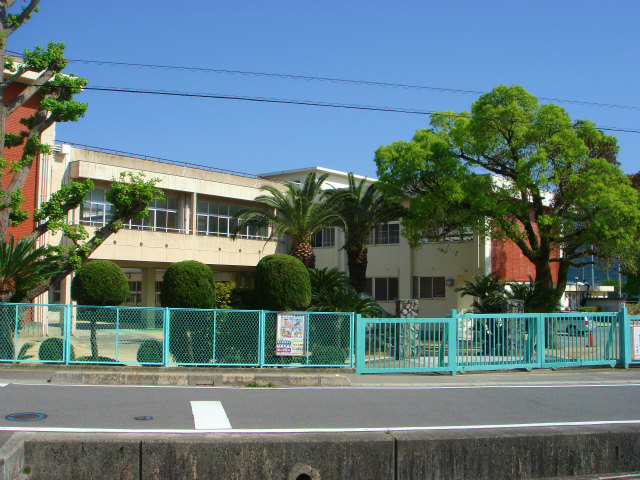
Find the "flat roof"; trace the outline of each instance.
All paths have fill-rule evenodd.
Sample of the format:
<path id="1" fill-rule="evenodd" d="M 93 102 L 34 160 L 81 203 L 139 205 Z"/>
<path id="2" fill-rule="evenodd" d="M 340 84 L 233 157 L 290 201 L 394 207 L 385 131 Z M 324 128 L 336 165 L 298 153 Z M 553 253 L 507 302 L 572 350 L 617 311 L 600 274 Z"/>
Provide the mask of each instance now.
<path id="1" fill-rule="evenodd" d="M 260 176 L 265 177 L 287 175 L 299 173 L 303 173 L 310 172 L 314 171 L 319 172 L 338 175 L 347 178 L 348 176 L 348 172 L 341 171 L 319 166 L 313 166 L 315 167 L 310 167 L 295 169 L 273 172 L 259 174 Z M 354 174 L 353 173 L 354 178 L 359 179 L 365 179 L 373 181 L 377 181 L 377 178 L 370 177 Z"/>

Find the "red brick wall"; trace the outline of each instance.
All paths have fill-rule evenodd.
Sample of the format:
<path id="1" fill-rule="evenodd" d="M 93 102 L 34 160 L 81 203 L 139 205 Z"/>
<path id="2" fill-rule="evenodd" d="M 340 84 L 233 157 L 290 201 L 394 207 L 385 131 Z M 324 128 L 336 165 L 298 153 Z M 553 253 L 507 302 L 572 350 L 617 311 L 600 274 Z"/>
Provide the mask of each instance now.
<path id="1" fill-rule="evenodd" d="M 491 244 L 491 260 L 492 272 L 496 273 L 499 280 L 506 281 L 529 281 L 529 276 L 535 279 L 535 267 L 522 253 L 520 249 L 516 244 L 509 240 L 503 240 L 492 239 Z M 554 282 L 557 281 L 557 264 L 551 264 L 553 278 Z"/>
<path id="2" fill-rule="evenodd" d="M 23 207 L 29 214 L 29 219 L 18 226 L 9 228 L 9 234 L 13 234 L 17 239 L 30 233 L 34 227 L 34 223 L 32 219 L 32 213 L 38 203 L 37 199 L 38 163 L 36 159 L 23 187 L 23 196 L 25 200 Z M 38 103 L 38 98 L 32 98 L 24 105 L 10 115 L 8 119 L 6 129 L 7 133 L 18 133 L 26 128 L 18 122 L 20 119 L 28 117 L 32 115 L 37 107 Z M 16 147 L 4 150 L 4 156 L 6 160 L 11 161 L 20 159 L 23 151 L 23 147 Z M 9 100 L 14 97 L 22 91 L 23 87 L 18 85 L 10 85 L 5 91 L 5 100 Z M 8 173 L 3 177 L 2 182 L 4 189 L 8 186 L 14 174 Z"/>

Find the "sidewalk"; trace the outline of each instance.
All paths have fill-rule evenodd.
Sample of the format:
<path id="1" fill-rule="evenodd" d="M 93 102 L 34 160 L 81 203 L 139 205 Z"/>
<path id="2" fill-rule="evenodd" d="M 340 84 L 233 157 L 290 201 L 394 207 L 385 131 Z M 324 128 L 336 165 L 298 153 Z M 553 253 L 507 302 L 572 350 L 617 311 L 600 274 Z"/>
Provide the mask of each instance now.
<path id="1" fill-rule="evenodd" d="M 490 371 L 468 372 L 453 376 L 447 373 L 375 374 L 358 375 L 351 369 L 275 368 L 168 367 L 104 366 L 76 365 L 72 366 L 52 365 L 24 365 L 0 364 L 0 384 L 11 383 L 27 384 L 36 383 L 99 385 L 147 385 L 170 386 L 261 387 L 415 387 L 538 385 L 579 384 L 617 384 L 640 383 L 640 368 L 623 369 L 604 367 L 587 367 L 552 370 L 548 369 L 528 371 Z"/>

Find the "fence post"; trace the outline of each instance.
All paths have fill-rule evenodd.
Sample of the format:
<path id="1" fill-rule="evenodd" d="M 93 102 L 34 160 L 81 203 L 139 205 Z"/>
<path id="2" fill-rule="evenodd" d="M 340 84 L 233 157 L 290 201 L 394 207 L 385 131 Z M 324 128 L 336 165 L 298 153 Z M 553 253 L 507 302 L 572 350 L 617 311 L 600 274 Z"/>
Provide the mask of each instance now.
<path id="1" fill-rule="evenodd" d="M 350 363 L 349 367 L 352 368 L 354 367 L 354 357 L 357 362 L 357 356 L 358 352 L 356 342 L 358 337 L 355 329 L 356 329 L 360 318 L 360 314 L 354 314 L 353 311 L 350 315 L 350 344 L 349 348 L 350 356 Z"/>
<path id="2" fill-rule="evenodd" d="M 621 356 L 620 361 L 623 368 L 628 368 L 631 360 L 631 344 L 630 346 L 631 326 L 630 318 L 627 313 L 627 309 L 623 308 L 618 314 L 619 321 L 620 355 Z"/>
<path id="3" fill-rule="evenodd" d="M 457 364 L 458 346 L 458 315 L 456 309 L 451 309 L 451 318 L 448 324 L 447 334 L 448 336 L 448 364 L 451 370 L 452 375 L 456 375 L 458 368 Z"/>
<path id="4" fill-rule="evenodd" d="M 165 307 L 163 314 L 164 318 L 163 325 L 163 366 L 167 367 L 169 362 L 170 354 L 169 350 L 170 340 L 170 311 L 168 307 Z"/>
<path id="5" fill-rule="evenodd" d="M 264 310 L 259 310 L 259 346 L 258 344 L 259 351 L 259 356 L 258 360 L 260 369 L 264 367 L 265 361 L 266 326 L 266 316 Z"/>
<path id="6" fill-rule="evenodd" d="M 71 314 L 72 304 L 66 304 L 63 311 L 63 315 L 64 343 L 65 347 L 63 350 L 64 361 L 65 365 L 69 365 L 70 361 L 70 356 L 72 347 L 71 342 L 71 322 L 72 312 Z"/>
<path id="7" fill-rule="evenodd" d="M 359 374 L 363 373 L 365 368 L 365 336 L 366 338 L 365 329 L 366 325 L 359 313 L 356 317 L 355 326 L 356 332 L 355 336 L 356 342 L 355 355 L 356 353 L 356 373 Z"/>
<path id="8" fill-rule="evenodd" d="M 544 314 L 540 313 L 536 315 L 536 346 L 537 362 L 539 367 L 543 367 L 546 362 L 546 319 Z"/>

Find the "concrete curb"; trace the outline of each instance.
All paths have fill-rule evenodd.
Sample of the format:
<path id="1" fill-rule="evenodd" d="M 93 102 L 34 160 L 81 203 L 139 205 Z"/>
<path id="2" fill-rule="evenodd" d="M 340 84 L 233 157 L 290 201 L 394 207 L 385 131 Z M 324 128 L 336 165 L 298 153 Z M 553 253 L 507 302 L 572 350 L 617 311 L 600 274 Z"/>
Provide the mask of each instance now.
<path id="1" fill-rule="evenodd" d="M 34 438 L 33 434 L 15 433 L 0 448 L 0 480 L 18 480 L 23 478 L 27 478 L 23 473 L 25 453 L 24 450 L 24 444 L 25 440 L 29 440 Z"/>
<path id="2" fill-rule="evenodd" d="M 60 371 L 53 374 L 51 378 L 51 384 L 113 385 L 147 385 L 170 386 L 228 386 L 243 387 L 247 386 L 280 387 L 351 386 L 350 380 L 338 374 L 330 375 L 300 374 L 239 373 L 216 373 L 212 374 L 204 373 L 200 374 L 192 373 L 145 373 L 136 372 Z"/>
<path id="3" fill-rule="evenodd" d="M 78 434 L 45 433 L 24 441 L 24 462 L 30 469 L 31 480 L 65 480 L 72 478 L 95 480 L 118 478 L 124 480 L 150 480 L 160 478 L 180 480 L 241 478 L 245 480 L 271 479 L 302 480 L 391 480 L 472 478 L 482 480 L 501 478 L 557 479 L 616 478 L 636 478 L 640 469 L 640 430 L 636 426 L 580 427 L 568 429 L 521 429 L 505 431 L 377 432 L 286 434 L 194 434 L 190 435 Z"/>

